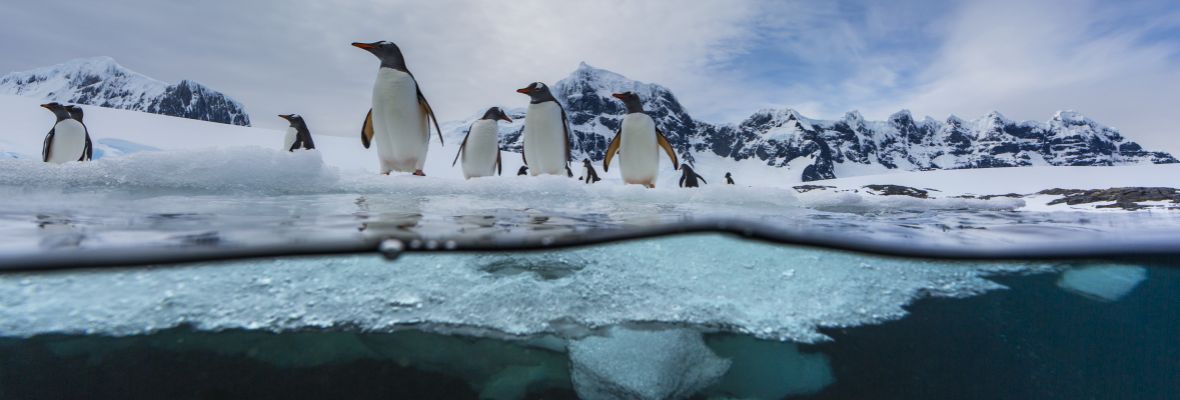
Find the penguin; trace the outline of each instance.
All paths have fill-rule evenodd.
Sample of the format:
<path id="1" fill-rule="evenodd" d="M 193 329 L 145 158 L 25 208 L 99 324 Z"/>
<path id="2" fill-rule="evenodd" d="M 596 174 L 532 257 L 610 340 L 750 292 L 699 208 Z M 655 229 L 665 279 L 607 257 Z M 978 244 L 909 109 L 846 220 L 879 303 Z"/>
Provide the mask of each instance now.
<path id="1" fill-rule="evenodd" d="M 303 118 L 297 114 L 278 115 L 278 117 L 289 121 L 290 125 L 287 130 L 284 140 L 283 148 L 291 152 L 300 148 L 308 150 L 316 149 L 309 130 Z"/>
<path id="2" fill-rule="evenodd" d="M 579 179 L 584 181 L 586 184 L 590 184 L 595 183 L 601 180 L 596 171 L 593 167 L 590 158 L 583 159 L 583 165 L 584 169 L 583 176 Z"/>
<path id="3" fill-rule="evenodd" d="M 729 185 L 734 185 L 735 183 L 732 177 L 730 172 L 726 172 L 725 177 L 726 179 L 726 183 Z"/>
<path id="4" fill-rule="evenodd" d="M 89 135 L 88 128 L 83 121 L 84 115 L 83 109 L 79 106 L 75 105 L 65 105 L 66 109 L 70 114 L 72 118 L 82 125 L 86 133 L 86 139 L 85 144 L 84 157 L 81 161 L 88 161 L 92 160 L 93 151 L 93 147 L 91 139 Z"/>
<path id="5" fill-rule="evenodd" d="M 620 153 L 620 172 L 626 184 L 640 184 L 650 188 L 654 188 L 659 169 L 659 148 L 663 148 L 670 159 L 675 170 L 679 164 L 678 159 L 669 142 L 661 130 L 657 128 L 654 121 L 643 109 L 639 96 L 633 92 L 615 93 L 611 95 L 625 103 L 627 112 L 622 121 L 619 128 L 607 148 L 603 164 L 604 172 L 608 171 L 613 155 L 621 149 L 626 150 Z"/>
<path id="6" fill-rule="evenodd" d="M 462 157 L 463 163 L 462 168 L 465 179 L 502 174 L 501 150 L 499 145 L 497 120 L 503 120 L 510 123 L 513 121 L 498 107 L 490 107 L 482 117 L 471 125 L 463 140 L 452 164 L 453 167 Z"/>
<path id="7" fill-rule="evenodd" d="M 569 167 L 570 151 L 570 136 L 568 120 L 565 110 L 555 98 L 544 83 L 536 82 L 516 91 L 530 96 L 530 103 L 528 107 L 523 130 L 523 146 L 522 157 L 525 164 L 529 166 L 529 173 L 534 176 L 542 174 L 559 175 L 564 167 L 568 177 L 572 177 L 572 171 Z"/>
<path id="8" fill-rule="evenodd" d="M 392 171 L 411 172 L 418 176 L 425 176 L 423 169 L 429 146 L 430 121 L 432 122 L 442 145 L 443 139 L 436 116 L 411 72 L 407 68 L 403 55 L 396 44 L 385 40 L 371 43 L 353 42 L 352 46 L 368 51 L 381 61 L 372 93 L 371 107 L 362 125 L 361 141 L 366 149 L 375 141 L 382 174 L 388 174 Z"/>
<path id="9" fill-rule="evenodd" d="M 54 113 L 57 120 L 52 128 L 48 133 L 44 141 L 42 154 L 44 162 L 61 163 L 73 161 L 89 161 L 92 157 L 92 143 L 86 127 L 82 121 L 83 113 L 80 107 L 74 106 L 65 106 L 55 102 L 39 105 Z"/>
<path id="10" fill-rule="evenodd" d="M 518 169 L 517 176 L 523 176 L 528 174 L 529 169 L 527 165 L 523 165 Z"/>
<path id="11" fill-rule="evenodd" d="M 679 181 L 679 186 L 687 188 L 699 187 L 698 180 L 703 183 L 707 184 L 707 181 L 693 170 L 688 164 L 682 164 L 680 168 L 682 171 L 682 176 Z"/>

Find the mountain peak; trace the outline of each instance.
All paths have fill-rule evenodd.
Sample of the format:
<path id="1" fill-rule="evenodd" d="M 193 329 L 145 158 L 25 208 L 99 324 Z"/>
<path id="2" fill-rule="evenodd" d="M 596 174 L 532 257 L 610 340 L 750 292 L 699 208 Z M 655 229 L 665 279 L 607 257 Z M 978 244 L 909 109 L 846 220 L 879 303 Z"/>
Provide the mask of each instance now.
<path id="1" fill-rule="evenodd" d="M 26 71 L 12 72 L 0 77 L 0 94 L 11 94 L 51 101 L 82 104 L 111 108 L 141 111 L 207 121 L 239 125 L 249 125 L 249 118 L 241 104 L 226 96 L 195 81 L 187 80 L 171 85 L 146 76 L 124 67 L 108 55 L 69 60 L 63 63 Z"/>

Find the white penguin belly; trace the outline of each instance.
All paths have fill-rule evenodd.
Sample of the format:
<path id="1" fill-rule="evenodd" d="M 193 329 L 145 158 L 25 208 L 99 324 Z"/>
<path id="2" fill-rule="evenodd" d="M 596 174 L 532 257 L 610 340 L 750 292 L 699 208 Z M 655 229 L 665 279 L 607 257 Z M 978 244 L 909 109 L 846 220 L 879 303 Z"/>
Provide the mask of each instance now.
<path id="1" fill-rule="evenodd" d="M 384 67 L 379 69 L 372 97 L 372 111 L 374 139 L 380 161 L 382 174 L 392 171 L 411 172 L 422 169 L 428 148 L 429 133 L 426 117 L 418 102 L 416 84 L 411 76 L 404 72 Z"/>
<path id="2" fill-rule="evenodd" d="M 86 133 L 83 125 L 75 120 L 69 119 L 58 122 L 54 128 L 54 136 L 51 145 L 48 161 L 54 163 L 63 163 L 73 161 L 77 161 L 82 157 L 85 146 Z"/>
<path id="3" fill-rule="evenodd" d="M 462 168 L 465 178 L 491 176 L 495 174 L 496 162 L 499 149 L 498 134 L 498 128 L 495 120 L 477 120 L 472 126 L 462 156 Z"/>
<path id="4" fill-rule="evenodd" d="M 658 175 L 659 159 L 657 140 L 654 121 L 647 115 L 643 113 L 632 113 L 625 116 L 622 123 L 622 133 L 619 153 L 620 165 L 620 172 L 625 183 L 633 184 L 654 184 Z"/>
<path id="5" fill-rule="evenodd" d="M 283 146 L 282 151 L 287 151 L 291 149 L 295 142 L 297 138 L 297 129 L 293 127 L 289 127 L 286 132 Z"/>
<path id="6" fill-rule="evenodd" d="M 537 104 L 530 104 L 527 111 L 523 136 L 524 144 L 524 153 L 531 175 L 547 174 L 560 175 L 566 175 L 566 141 L 560 107 L 554 100 Z"/>

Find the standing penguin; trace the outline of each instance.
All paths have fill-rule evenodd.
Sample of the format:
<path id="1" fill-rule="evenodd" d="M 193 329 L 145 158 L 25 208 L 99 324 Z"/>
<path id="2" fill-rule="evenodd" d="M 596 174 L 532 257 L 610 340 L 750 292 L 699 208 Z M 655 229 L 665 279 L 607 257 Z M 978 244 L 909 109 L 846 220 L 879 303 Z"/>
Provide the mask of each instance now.
<path id="1" fill-rule="evenodd" d="M 372 141 L 376 141 L 381 173 L 388 174 L 392 171 L 411 172 L 419 176 L 424 176 L 423 169 L 428 150 L 430 126 L 432 120 L 441 144 L 443 142 L 442 133 L 434 113 L 419 87 L 414 77 L 407 68 L 402 54 L 398 46 L 391 42 L 380 41 L 371 43 L 352 43 L 352 45 L 370 52 L 381 61 L 372 95 L 372 104 L 362 127 L 362 143 L 367 149 Z"/>
<path id="2" fill-rule="evenodd" d="M 735 183 L 732 177 L 730 172 L 726 172 L 725 177 L 726 179 L 726 183 L 729 185 L 734 185 Z"/>
<path id="3" fill-rule="evenodd" d="M 55 102 L 40 105 L 54 113 L 57 120 L 52 128 L 48 133 L 43 144 L 43 162 L 62 163 L 73 161 L 89 161 L 92 157 L 92 143 L 86 127 L 82 121 L 83 116 L 82 109 L 76 106 L 65 106 Z"/>
<path id="4" fill-rule="evenodd" d="M 452 164 L 453 167 L 462 157 L 463 163 L 462 168 L 465 179 L 502 174 L 501 154 L 499 145 L 497 120 L 503 120 L 510 123 L 513 121 L 498 107 L 490 107 L 482 117 L 471 125 L 460 147 Z"/>
<path id="5" fill-rule="evenodd" d="M 587 158 L 583 160 L 583 176 L 579 179 L 583 180 L 587 184 L 591 184 L 597 182 L 601 180 L 593 166 L 592 167 L 591 159 Z"/>
<path id="6" fill-rule="evenodd" d="M 643 109 L 642 104 L 637 94 L 629 91 L 622 93 L 615 93 L 611 95 L 623 101 L 627 110 L 619 129 L 607 148 L 604 161 L 604 172 L 608 171 L 610 163 L 614 155 L 621 148 L 625 150 L 620 155 L 620 169 L 624 182 L 628 184 L 640 184 L 654 189 L 659 167 L 659 149 L 661 146 L 670 158 L 674 168 L 679 164 L 678 159 L 666 137 L 656 126 L 654 121 Z"/>
<path id="7" fill-rule="evenodd" d="M 563 166 L 568 177 L 573 175 L 568 165 L 570 156 L 570 136 L 567 116 L 563 108 L 554 97 L 547 86 L 540 82 L 534 82 L 527 87 L 518 89 L 517 92 L 529 95 L 531 100 L 526 115 L 523 133 L 523 148 L 522 155 L 524 163 L 529 166 L 529 173 L 534 176 L 542 174 L 559 175 L 563 172 Z"/>
<path id="8" fill-rule="evenodd" d="M 291 152 L 297 149 L 301 149 L 311 150 L 315 148 L 310 132 L 303 118 L 297 114 L 288 114 L 286 115 L 278 115 L 279 117 L 289 121 L 290 125 L 285 136 L 283 148 Z"/>
<path id="9" fill-rule="evenodd" d="M 680 169 L 682 170 L 682 176 L 679 181 L 679 186 L 687 188 L 699 187 L 698 180 L 703 183 L 708 183 L 705 179 L 694 171 L 688 164 L 682 164 Z"/>

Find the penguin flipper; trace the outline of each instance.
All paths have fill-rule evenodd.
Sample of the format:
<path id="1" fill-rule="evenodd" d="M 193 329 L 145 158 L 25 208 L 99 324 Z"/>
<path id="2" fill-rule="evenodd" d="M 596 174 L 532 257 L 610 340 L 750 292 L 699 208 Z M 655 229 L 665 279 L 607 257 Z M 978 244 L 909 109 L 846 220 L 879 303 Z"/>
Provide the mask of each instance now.
<path id="1" fill-rule="evenodd" d="M 571 157 L 571 149 L 570 134 L 568 118 L 566 113 L 564 109 L 559 102 L 557 103 L 559 108 L 561 112 L 562 122 L 562 127 L 564 132 L 565 142 L 565 155 L 567 170 L 570 169 L 568 165 Z M 572 178 L 572 171 L 570 175 Z"/>
<path id="2" fill-rule="evenodd" d="M 674 167 L 674 170 L 679 169 L 679 164 L 678 159 L 676 154 L 663 132 L 657 129 L 656 132 L 657 142 L 660 147 L 662 147 L 669 157 Z"/>
<path id="3" fill-rule="evenodd" d="M 371 108 L 365 118 L 362 128 L 361 136 L 361 140 L 363 145 L 366 149 L 370 147 L 374 133 L 372 117 L 372 110 Z"/>
<path id="4" fill-rule="evenodd" d="M 91 161 L 93 152 L 92 142 L 90 137 L 87 132 L 85 136 L 85 143 L 82 155 L 80 157 L 79 161 Z"/>
<path id="5" fill-rule="evenodd" d="M 701 176 L 698 174 L 696 174 L 694 173 L 699 180 L 706 184 L 707 184 L 707 180 L 706 180 Z"/>
<path id="6" fill-rule="evenodd" d="M 687 175 L 683 174 L 682 175 L 679 181 L 679 185 L 680 187 L 684 187 L 685 182 L 687 178 Z"/>
<path id="7" fill-rule="evenodd" d="M 299 131 L 297 136 L 303 139 L 302 140 L 303 148 L 309 150 L 315 149 L 315 145 L 310 133 L 306 128 Z"/>
<path id="8" fill-rule="evenodd" d="M 303 143 L 303 139 L 301 135 L 297 135 L 295 140 L 292 144 L 292 145 L 288 150 L 289 152 L 293 152 L 293 151 L 302 147 Z"/>
<path id="9" fill-rule="evenodd" d="M 605 153 L 605 157 L 603 163 L 604 172 L 609 172 L 609 166 L 615 153 L 619 150 L 620 145 L 621 127 L 620 128 L 620 132 L 619 130 L 609 144 L 607 149 Z"/>
<path id="10" fill-rule="evenodd" d="M 55 135 L 55 127 L 48 132 L 48 133 L 43 144 L 43 153 L 42 151 L 43 158 L 43 162 L 48 162 L 50 154 L 52 141 Z"/>
<path id="11" fill-rule="evenodd" d="M 497 166 L 497 175 L 502 175 L 502 165 L 501 152 L 499 148 L 497 150 L 496 168 Z"/>
<path id="12" fill-rule="evenodd" d="M 419 87 L 417 93 L 419 104 L 423 112 L 427 117 L 432 122 L 440 140 L 440 145 L 444 145 L 442 132 L 434 112 Z"/>
<path id="13" fill-rule="evenodd" d="M 454 167 L 459 159 L 460 156 L 464 150 L 468 139 L 470 134 L 470 127 L 469 127 L 459 148 L 457 152 L 454 160 L 451 167 Z"/>

